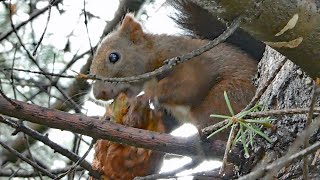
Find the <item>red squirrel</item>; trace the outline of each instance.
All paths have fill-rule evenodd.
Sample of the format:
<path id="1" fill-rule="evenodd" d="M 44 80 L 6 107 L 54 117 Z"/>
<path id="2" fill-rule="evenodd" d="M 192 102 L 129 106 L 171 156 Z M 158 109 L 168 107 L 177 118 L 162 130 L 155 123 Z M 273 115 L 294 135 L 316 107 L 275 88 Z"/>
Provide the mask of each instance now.
<path id="1" fill-rule="evenodd" d="M 239 112 L 246 106 L 253 96 L 256 89 L 251 80 L 256 71 L 257 61 L 254 59 L 261 54 L 254 52 L 252 53 L 242 49 L 234 42 L 238 42 L 236 34 L 233 40 L 231 36 L 226 43 L 221 43 L 209 51 L 187 62 L 179 64 L 169 72 L 156 77 L 150 80 L 134 83 L 112 83 L 97 81 L 93 84 L 93 94 L 97 99 L 108 100 L 116 97 L 121 93 L 125 93 L 128 97 L 133 97 L 142 91 L 151 99 L 157 99 L 157 102 L 166 109 L 180 122 L 188 122 L 193 124 L 200 128 L 216 123 L 221 120 L 208 117 L 212 114 L 217 114 L 230 115 L 222 92 L 227 91 L 232 106 L 235 112 Z M 195 39 L 183 36 L 175 36 L 163 34 L 159 35 L 144 32 L 138 21 L 131 15 L 127 14 L 120 25 L 111 33 L 105 37 L 99 46 L 94 57 L 90 72 L 101 77 L 124 77 L 137 75 L 152 71 L 163 65 L 165 60 L 177 56 L 185 54 L 206 44 L 209 40 Z M 180 21 L 192 18 L 200 15 L 190 11 L 190 6 L 196 9 L 200 8 L 187 1 L 180 1 L 180 4 L 175 4 L 184 12 L 189 12 L 188 16 L 180 16 Z M 216 33 L 211 39 L 219 35 L 217 32 L 223 31 L 224 26 L 215 18 L 217 28 L 211 31 Z M 180 23 L 185 27 L 192 26 L 198 22 L 194 21 L 189 23 Z M 194 28 L 190 30 L 195 32 L 199 35 L 199 31 Z M 221 136 L 222 139 L 226 139 L 226 136 Z"/>

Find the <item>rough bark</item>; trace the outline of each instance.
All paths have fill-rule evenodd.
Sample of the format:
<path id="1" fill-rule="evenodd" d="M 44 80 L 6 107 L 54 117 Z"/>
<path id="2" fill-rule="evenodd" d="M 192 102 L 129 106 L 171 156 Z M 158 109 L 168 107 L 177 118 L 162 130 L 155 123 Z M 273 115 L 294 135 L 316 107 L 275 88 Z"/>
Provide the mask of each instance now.
<path id="1" fill-rule="evenodd" d="M 275 79 L 270 85 L 260 101 L 266 109 L 285 109 L 301 107 L 309 107 L 313 81 L 297 66 L 290 61 L 287 61 Z M 273 141 L 271 144 L 267 142 L 262 138 L 257 137 L 252 148 L 251 158 L 247 159 L 243 159 L 241 168 L 240 168 L 239 173 L 243 175 L 249 172 L 264 158 L 269 158 L 269 161 L 273 161 L 286 154 L 291 144 L 305 127 L 306 115 L 289 115 L 291 116 L 274 117 L 274 124 L 276 127 L 276 131 L 266 130 L 265 131 Z M 259 65 L 258 77 L 257 81 L 260 87 L 264 84 L 281 59 L 285 58 L 274 50 L 267 46 L 264 58 L 261 61 Z M 295 178 L 302 179 L 302 160 L 298 160 L 284 168 L 278 173 L 278 179 L 290 179 Z M 310 166 L 310 172 L 309 176 L 315 178 L 320 178 L 320 162 L 319 158 L 315 166 Z M 320 130 L 319 130 L 313 134 L 310 140 L 310 145 L 320 140 Z M 319 106 L 319 102 L 320 98 L 319 97 L 317 105 Z M 313 160 L 314 155 L 312 157 Z"/>
<path id="2" fill-rule="evenodd" d="M 11 103 L 0 95 L 0 114 L 47 126 L 58 129 L 65 130 L 89 136 L 95 139 L 104 139 L 123 144 L 164 152 L 189 156 L 197 156 L 199 147 L 200 145 L 208 156 L 222 157 L 224 153 L 225 142 L 217 140 L 209 144 L 199 142 L 199 137 L 189 138 L 180 138 L 167 134 L 158 133 L 126 126 L 106 120 L 101 120 L 83 115 L 75 115 L 64 112 L 22 102 L 13 100 L 14 104 Z M 237 161 L 239 151 L 235 150 L 232 157 L 233 161 Z"/>

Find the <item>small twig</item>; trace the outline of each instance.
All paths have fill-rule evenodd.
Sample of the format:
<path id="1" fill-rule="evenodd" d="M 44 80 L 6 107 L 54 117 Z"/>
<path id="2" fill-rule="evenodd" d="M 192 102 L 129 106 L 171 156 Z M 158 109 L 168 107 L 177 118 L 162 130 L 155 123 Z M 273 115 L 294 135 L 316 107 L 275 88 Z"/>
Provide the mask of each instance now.
<path id="1" fill-rule="evenodd" d="M 7 120 L 0 116 L 0 122 L 8 125 L 17 130 L 15 131 L 20 131 L 41 142 L 53 149 L 56 153 L 57 152 L 71 160 L 71 161 L 76 162 L 80 160 L 81 158 L 76 154 L 69 151 L 69 150 L 62 147 L 56 143 L 50 140 L 48 137 L 41 134 L 27 127 L 22 124 L 18 124 L 18 122 L 11 120 Z M 93 170 L 90 164 L 86 161 L 83 161 L 80 163 L 81 167 L 82 167 L 88 171 L 90 175 L 96 178 L 98 178 L 100 177 L 100 173 L 97 173 L 99 172 Z"/>
<path id="2" fill-rule="evenodd" d="M 48 108 L 52 107 L 51 106 L 51 94 L 52 86 L 49 86 L 48 89 Z M 54 55 L 52 65 L 52 73 L 54 73 L 54 69 L 55 61 L 56 54 L 54 52 Z M 52 79 L 54 78 L 50 77 L 50 84 L 53 84 Z"/>
<path id="3" fill-rule="evenodd" d="M 168 178 L 172 179 L 172 178 L 176 179 L 180 177 L 188 176 L 192 176 L 196 179 L 197 179 L 196 177 L 208 177 L 205 179 L 210 178 L 214 178 L 221 179 L 221 175 L 220 177 L 218 170 L 219 172 L 218 168 L 210 171 L 202 171 L 193 173 L 186 175 L 174 175 L 174 174 L 166 176 L 162 176 L 158 177 L 158 176 L 151 177 L 152 175 L 148 179 L 144 179 L 144 176 L 143 179 L 144 180 L 153 180 L 159 178 L 163 178 L 170 179 Z M 134 180 L 142 180 L 142 179 L 138 178 L 138 179 L 135 178 Z M 147 176 L 145 177 L 149 177 L 150 176 Z M 201 179 L 203 178 L 199 178 Z"/>
<path id="4" fill-rule="evenodd" d="M 238 179 L 238 180 L 257 179 L 258 179 L 271 170 L 275 168 L 282 167 L 294 160 L 302 157 L 312 153 L 316 151 L 320 148 L 320 141 L 317 142 L 309 147 L 302 150 L 297 153 L 294 154 L 289 157 L 285 157 L 287 156 L 281 158 L 276 161 L 265 167 L 262 167 L 254 171 L 249 174 Z"/>
<path id="5" fill-rule="evenodd" d="M 87 156 L 93 147 L 94 143 L 95 145 L 95 140 L 92 140 L 92 141 L 88 149 L 85 153 L 81 158 L 82 159 L 80 159 L 66 172 L 62 174 L 55 178 L 53 179 L 56 180 L 60 179 L 62 178 L 66 175 L 70 173 L 71 171 L 75 170 L 78 166 Z"/>
<path id="6" fill-rule="evenodd" d="M 46 25 L 44 30 L 40 38 L 38 43 L 37 44 L 32 54 L 34 57 L 36 54 L 37 50 L 39 47 L 43 39 L 45 34 L 50 20 L 51 14 L 52 4 L 52 0 L 49 0 L 48 11 L 48 15 Z"/>
<path id="7" fill-rule="evenodd" d="M 14 99 L 17 99 L 16 91 L 15 89 L 14 80 L 13 71 L 11 71 L 10 76 L 11 80 L 11 84 L 14 97 Z M 17 45 L 16 43 L 14 47 L 15 47 L 15 49 L 14 54 L 12 62 L 12 64 L 11 68 L 14 68 L 16 58 L 16 54 L 18 49 L 17 47 L 16 49 Z"/>
<path id="8" fill-rule="evenodd" d="M 51 77 L 49 76 L 55 76 L 67 78 L 78 78 L 78 76 L 73 76 L 63 75 L 52 73 L 48 73 L 36 71 L 27 70 L 15 68 L 3 68 L 2 71 L 10 71 L 14 70 L 24 72 L 39 74 L 45 75 L 47 79 L 51 80 Z M 52 84 L 64 97 L 65 98 L 69 101 L 70 101 L 73 106 L 77 112 L 81 112 L 81 109 L 77 103 L 75 103 L 73 99 L 69 97 L 69 95 L 62 90 L 57 84 L 53 83 Z"/>
<path id="9" fill-rule="evenodd" d="M 60 77 L 65 78 L 70 78 L 74 79 L 78 78 L 82 78 L 83 77 L 75 76 L 71 76 L 63 75 L 76 61 L 80 59 L 84 56 L 90 52 L 91 51 L 87 51 L 77 56 L 75 55 L 71 60 L 64 68 L 63 70 L 62 70 L 58 73 L 53 73 L 53 70 L 52 73 L 48 73 L 36 71 L 25 70 L 23 69 L 13 68 L 13 66 L 10 70 L 10 68 L 0 69 L 0 70 L 5 71 L 11 71 L 11 72 L 15 71 L 26 72 L 35 74 L 39 74 L 52 77 L 56 77 L 55 79 L 50 82 L 52 83 L 47 86 L 52 86 L 56 85 Z M 23 81 L 27 81 L 29 80 L 25 80 Z"/>
<path id="10" fill-rule="evenodd" d="M 108 78 L 102 77 L 95 75 L 90 75 L 88 76 L 95 80 L 100 80 L 106 82 L 127 82 L 127 83 L 140 81 L 144 80 L 149 79 L 165 72 L 168 71 L 178 64 L 184 62 L 185 62 L 208 51 L 220 43 L 226 40 L 239 26 L 243 18 L 241 15 L 240 17 L 236 18 L 230 26 L 220 35 L 216 38 L 205 45 L 186 54 L 172 58 L 165 60 L 165 64 L 157 69 L 153 71 L 135 76 L 118 78 Z"/>
<path id="11" fill-rule="evenodd" d="M 58 86 L 55 86 L 55 87 L 62 95 L 66 100 L 65 102 L 70 102 L 71 104 L 74 108 L 74 109 L 77 113 L 81 113 L 81 109 L 82 107 L 73 100 L 72 97 L 69 96 L 68 93 L 67 93 L 62 89 Z"/>
<path id="12" fill-rule="evenodd" d="M 28 19 L 27 20 L 20 23 L 15 26 L 15 29 L 13 29 L 13 28 L 5 32 L 1 33 L 0 37 L 0 41 L 4 40 L 5 39 L 10 35 L 16 30 L 18 30 L 25 25 L 30 22 L 37 17 L 43 13 L 48 10 L 48 8 L 50 5 L 49 3 L 49 5 L 37 11 L 30 15 Z M 54 6 L 55 6 L 61 2 L 63 1 L 61 0 L 57 0 L 53 2 L 51 5 Z"/>
<path id="13" fill-rule="evenodd" d="M 26 148 L 31 160 L 34 162 L 36 162 L 34 158 L 30 149 L 30 146 L 28 138 L 26 134 L 24 133 L 23 132 L 24 140 L 25 140 L 25 144 Z M 38 173 L 40 180 L 44 180 L 43 179 L 41 172 L 39 172 L 35 167 L 34 169 L 36 173 Z M 21 124 L 23 123 L 22 121 Z"/>
<path id="14" fill-rule="evenodd" d="M 36 65 L 39 70 L 45 72 L 40 66 L 37 61 L 31 54 L 28 49 L 27 49 L 22 41 L 22 40 L 19 35 L 16 29 L 12 19 L 12 12 L 11 8 L 9 8 L 10 16 L 10 24 L 21 46 L 24 50 L 28 56 L 31 61 Z M 11 7 L 11 0 L 9 0 L 9 4 Z"/>
<path id="15" fill-rule="evenodd" d="M 78 180 L 81 180 L 85 172 L 86 171 L 82 171 L 80 175 L 78 176 Z"/>
<path id="16" fill-rule="evenodd" d="M 318 158 L 320 158 L 320 150 L 319 148 L 315 154 L 314 158 L 311 165 L 314 166 L 315 165 Z M 320 141 L 319 140 L 319 142 L 320 142 Z"/>
<path id="17" fill-rule="evenodd" d="M 79 77 L 72 75 L 65 75 L 54 73 L 41 72 L 37 71 L 28 70 L 16 68 L 4 68 L 0 70 L 5 71 L 17 71 L 30 73 L 43 75 L 48 76 L 53 76 L 63 78 L 70 78 L 74 79 Z"/>
<path id="18" fill-rule="evenodd" d="M 11 104 L 17 108 L 18 107 L 20 107 L 18 104 L 13 101 L 3 93 L 3 92 L 0 88 L 0 93 L 2 97 L 4 97 L 9 103 L 10 101 L 10 105 Z"/>
<path id="19" fill-rule="evenodd" d="M 15 28 L 14 24 L 12 20 L 12 18 L 10 15 L 10 22 L 11 26 L 13 29 L 14 33 L 15 33 L 18 40 L 20 44 L 26 53 L 29 58 L 37 67 L 41 72 L 45 72 L 40 66 L 35 58 L 32 56 L 23 43 L 19 35 L 18 34 L 17 30 Z M 81 112 L 81 108 L 72 100 L 74 99 L 69 98 L 68 94 L 63 91 L 57 84 L 54 84 L 54 86 L 65 98 L 69 100 L 74 107 L 75 107 L 76 111 Z M 47 74 L 48 73 L 43 73 L 43 74 L 50 82 L 51 78 L 45 74 Z M 9 8 L 11 16 L 12 12 L 11 8 Z M 9 1 L 11 5 L 11 0 L 10 1 Z"/>
<path id="20" fill-rule="evenodd" d="M 27 102 L 30 102 L 34 104 L 33 100 L 32 99 L 34 98 L 28 98 L 25 94 L 20 91 L 18 91 L 20 90 L 16 88 L 15 90 L 24 98 L 25 98 L 26 103 Z M 7 84 L 11 84 L 12 86 L 12 83 L 1 82 L 1 81 L 0 79 L 0 83 Z M 21 108 L 23 106 L 17 106 L 17 108 Z M 22 85 L 20 84 L 19 84 L 17 85 Z M 5 76 L 7 77 L 6 74 Z M 37 92 L 36 94 L 38 94 Z"/>
<path id="21" fill-rule="evenodd" d="M 292 109 L 273 110 L 270 110 L 258 112 L 254 112 L 250 113 L 246 116 L 243 118 L 258 118 L 272 116 L 292 115 L 297 114 L 307 114 L 309 112 L 310 108 L 294 108 Z M 320 107 L 315 107 L 314 110 L 313 114 L 318 113 L 319 115 L 320 111 Z"/>
<path id="22" fill-rule="evenodd" d="M 21 169 L 20 166 L 13 174 L 12 172 L 9 178 L 10 179 L 14 177 L 16 173 L 17 174 Z M 13 171 L 12 168 L 11 171 Z"/>
<path id="23" fill-rule="evenodd" d="M 84 10 L 83 8 L 84 16 L 85 19 L 84 22 L 86 28 L 86 32 L 87 34 L 90 47 L 91 54 L 93 57 L 94 53 L 92 46 L 91 40 L 89 34 L 88 26 L 88 22 L 86 8 L 86 2 L 85 0 L 83 1 L 84 5 Z"/>
<path id="24" fill-rule="evenodd" d="M 19 169 L 15 171 L 14 171 L 11 169 L 1 169 L 0 172 L 0 177 L 21 177 L 25 178 L 39 176 L 39 174 L 38 173 L 34 171 L 32 172 L 26 171 L 20 172 Z M 69 170 L 71 168 L 69 167 L 64 167 L 66 168 L 50 170 L 51 173 L 56 175 L 59 174 L 63 173 Z M 83 171 L 84 169 L 80 167 L 76 168 L 76 171 Z"/>
<path id="25" fill-rule="evenodd" d="M 81 139 L 81 141 L 85 143 L 85 144 L 89 146 L 90 144 L 90 143 L 82 138 L 80 138 L 80 135 L 75 133 L 74 136 Z M 98 119 L 101 117 L 99 116 L 93 116 L 97 119 Z"/>
<path id="26" fill-rule="evenodd" d="M 224 41 L 238 28 L 240 23 L 242 19 L 242 15 L 235 20 L 233 22 L 226 30 L 226 31 L 212 41 L 211 41 L 207 44 L 201 47 L 186 54 L 165 60 L 165 64 L 159 68 L 153 71 L 143 74 L 135 76 L 128 77 L 114 78 L 109 78 L 101 77 L 97 75 L 82 75 L 80 78 L 86 79 L 96 80 L 100 81 L 109 82 L 125 82 L 127 83 L 140 81 L 154 77 L 167 71 L 171 69 L 176 65 L 183 62 L 187 61 L 208 51 L 220 43 Z M 79 76 L 75 76 L 63 75 L 51 73 L 40 72 L 27 70 L 17 69 L 10 69 L 6 68 L 1 70 L 4 70 L 2 71 L 11 70 L 15 70 L 32 73 L 44 75 L 54 76 L 66 78 L 79 78 L 79 77 Z"/>
<path id="27" fill-rule="evenodd" d="M 315 81 L 313 85 L 313 90 L 311 98 L 310 107 L 310 109 L 308 113 L 307 120 L 305 126 L 306 127 L 308 127 L 312 121 L 313 114 L 317 99 L 317 98 L 319 94 L 318 89 L 320 89 L 317 85 Z M 309 180 L 309 175 L 308 177 L 309 171 L 309 166 L 308 156 L 305 156 L 303 159 L 303 176 L 305 180 Z M 309 145 L 309 135 L 305 136 L 308 138 L 304 139 L 304 148 L 307 148 Z"/>
<path id="28" fill-rule="evenodd" d="M 174 175 L 186 170 L 193 168 L 199 165 L 202 161 L 202 159 L 196 158 L 194 159 L 192 159 L 192 161 L 186 164 L 179 168 L 172 171 L 166 172 L 159 174 L 154 174 L 142 177 L 135 177 L 134 180 L 150 180 L 164 178 L 168 178 L 174 176 Z"/>
<path id="29" fill-rule="evenodd" d="M 2 146 L 10 152 L 33 167 L 34 168 L 38 170 L 44 174 L 51 178 L 56 178 L 56 176 L 50 172 L 40 166 L 34 162 L 25 157 L 21 154 L 12 148 L 6 145 L 4 142 L 0 141 L 0 145 Z"/>
<path id="30" fill-rule="evenodd" d="M 74 154 L 79 154 L 79 149 L 81 144 L 82 136 L 83 135 L 77 136 L 76 137 L 76 133 L 72 133 L 74 134 L 74 138 L 73 143 L 72 152 L 76 153 Z M 68 178 L 70 179 L 74 179 L 75 175 L 75 171 L 71 171 L 73 172 L 69 173 Z"/>
<path id="31" fill-rule="evenodd" d="M 227 158 L 231 148 L 232 144 L 237 132 L 236 133 L 236 129 L 238 125 L 239 124 L 233 124 L 229 134 L 228 140 L 226 145 L 226 149 L 224 154 L 222 162 L 222 166 L 220 168 L 219 172 L 220 176 L 221 174 L 222 176 L 225 171 L 225 168 L 227 164 Z"/>

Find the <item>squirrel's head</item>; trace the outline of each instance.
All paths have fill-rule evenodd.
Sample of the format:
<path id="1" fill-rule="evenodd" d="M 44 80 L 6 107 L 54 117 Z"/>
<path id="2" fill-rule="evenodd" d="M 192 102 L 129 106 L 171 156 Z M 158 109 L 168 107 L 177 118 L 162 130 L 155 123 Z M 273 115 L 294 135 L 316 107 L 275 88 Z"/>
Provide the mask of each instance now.
<path id="1" fill-rule="evenodd" d="M 90 73 L 103 77 L 127 77 L 142 74 L 150 70 L 148 66 L 149 59 L 152 55 L 150 50 L 152 49 L 153 43 L 143 31 L 141 25 L 134 19 L 132 15 L 127 14 L 118 28 L 103 39 L 96 52 L 91 66 Z M 133 96 L 138 94 L 142 90 L 143 82 L 130 84 L 126 83 L 111 83 L 99 81 L 96 81 L 93 86 L 93 93 L 96 98 L 106 100 L 115 98 L 121 92 L 125 93 L 129 96 Z"/>

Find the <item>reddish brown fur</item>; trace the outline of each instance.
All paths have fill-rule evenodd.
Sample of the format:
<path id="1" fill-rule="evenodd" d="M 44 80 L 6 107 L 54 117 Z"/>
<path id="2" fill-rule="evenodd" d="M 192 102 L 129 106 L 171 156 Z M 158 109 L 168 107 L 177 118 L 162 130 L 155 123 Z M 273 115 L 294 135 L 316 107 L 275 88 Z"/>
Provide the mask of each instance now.
<path id="1" fill-rule="evenodd" d="M 238 113 L 248 103 L 254 94 L 256 88 L 251 84 L 251 79 L 255 73 L 256 69 L 256 62 L 249 56 L 242 51 L 228 44 L 222 43 L 211 50 L 185 63 L 180 64 L 168 73 L 155 79 L 149 81 L 132 84 L 120 83 L 110 83 L 96 82 L 93 89 L 96 97 L 100 99 L 111 99 L 115 97 L 121 92 L 126 92 L 129 96 L 133 96 L 145 89 L 146 96 L 158 99 L 161 104 L 172 112 L 179 121 L 190 122 L 202 128 L 210 124 L 216 123 L 218 119 L 209 118 L 210 113 L 219 114 L 229 114 L 223 95 L 223 91 L 227 91 L 233 107 Z M 144 33 L 139 23 L 134 20 L 130 15 L 127 15 L 124 20 L 119 29 L 115 31 L 104 39 L 97 51 L 91 69 L 91 73 L 106 77 L 121 77 L 137 75 L 151 71 L 161 66 L 166 59 L 187 53 L 207 43 L 209 41 L 182 37 L 163 35 L 155 35 Z M 114 51 L 120 53 L 122 58 L 114 64 L 109 63 L 107 56 Z"/>

